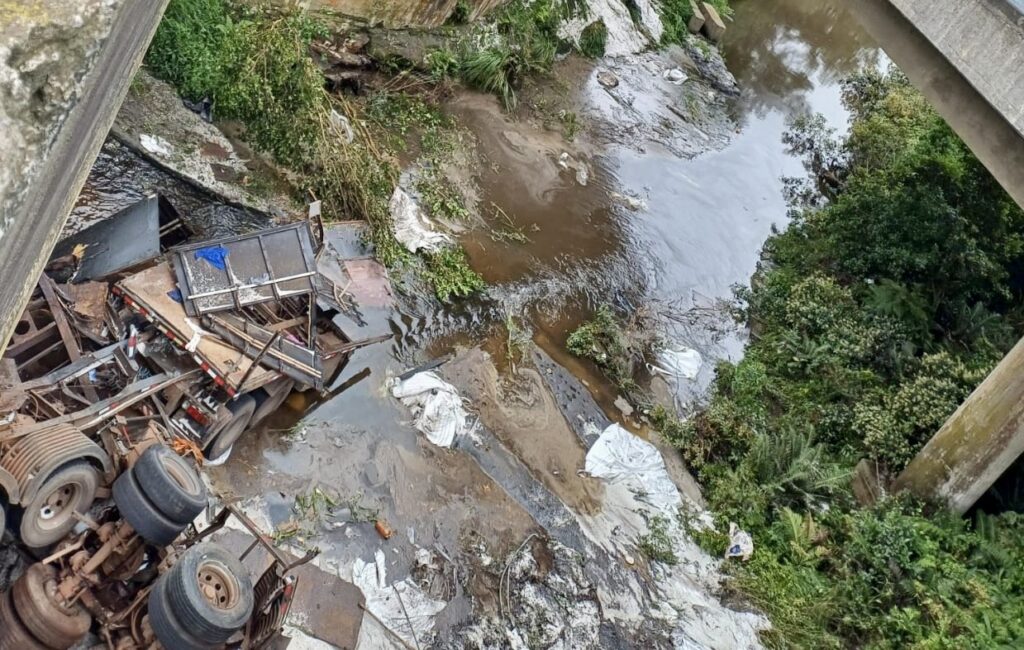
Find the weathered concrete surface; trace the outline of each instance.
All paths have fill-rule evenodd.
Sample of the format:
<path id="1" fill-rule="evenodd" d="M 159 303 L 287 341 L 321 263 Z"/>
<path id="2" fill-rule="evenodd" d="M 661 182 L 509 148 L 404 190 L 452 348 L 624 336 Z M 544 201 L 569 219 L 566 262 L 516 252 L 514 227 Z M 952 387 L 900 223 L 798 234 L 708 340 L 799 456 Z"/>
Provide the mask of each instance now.
<path id="1" fill-rule="evenodd" d="M 1020 15 L 1002 0 L 854 0 L 850 4 L 852 12 L 968 146 L 1018 204 L 1024 205 L 1024 32 Z"/>
<path id="2" fill-rule="evenodd" d="M 105 138 L 168 1 L 128 2 L 121 0 L 89 0 L 81 3 L 67 0 L 0 0 L 0 207 L 0 276 L 5 280 L 0 290 L 0 351 L 6 343 Z"/>
<path id="3" fill-rule="evenodd" d="M 374 24 L 381 24 L 389 28 L 401 28 L 414 27 L 429 28 L 441 26 L 451 17 L 458 4 L 458 0 L 301 0 L 297 4 L 311 10 L 322 10 L 362 19 Z M 468 0 L 469 14 L 466 18 L 471 21 L 476 19 L 504 3 L 505 0 Z M 296 4 L 293 0 L 277 0 L 283 4 Z"/>
<path id="4" fill-rule="evenodd" d="M 704 24 L 705 20 L 698 3 L 696 0 L 690 0 L 689 3 L 691 16 L 688 22 L 688 31 L 691 33 L 696 34 L 700 32 Z"/>
<path id="5" fill-rule="evenodd" d="M 953 512 L 964 513 L 981 497 L 1024 450 L 1024 371 L 1024 340 L 1021 340 L 1004 358 L 983 382 L 964 402 L 895 481 L 894 491 L 908 490 L 920 497 L 944 501 Z"/>
<path id="6" fill-rule="evenodd" d="M 700 7 L 704 20 L 702 28 L 706 36 L 713 42 L 718 42 L 722 37 L 727 29 L 724 22 L 715 8 L 706 2 L 701 2 Z"/>

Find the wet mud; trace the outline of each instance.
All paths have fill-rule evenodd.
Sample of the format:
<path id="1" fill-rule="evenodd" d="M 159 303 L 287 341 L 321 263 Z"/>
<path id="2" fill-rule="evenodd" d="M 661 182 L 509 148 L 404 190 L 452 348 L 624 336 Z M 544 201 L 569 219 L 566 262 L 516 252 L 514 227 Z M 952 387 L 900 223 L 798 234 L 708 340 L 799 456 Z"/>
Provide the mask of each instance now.
<path id="1" fill-rule="evenodd" d="M 739 358 L 744 338 L 724 306 L 734 284 L 749 282 L 766 236 L 787 221 L 781 178 L 803 172 L 781 141 L 787 119 L 806 110 L 822 111 L 835 128 L 844 128 L 839 79 L 879 56 L 838 2 L 736 0 L 736 15 L 724 40 L 725 59 L 741 93 L 736 96 L 721 79 L 707 78 L 693 53 L 679 51 L 599 62 L 566 60 L 552 83 L 527 90 L 522 112 L 509 116 L 492 97 L 461 92 L 444 108 L 475 138 L 474 202 L 486 223 L 459 235 L 473 265 L 491 285 L 483 299 L 453 308 L 406 296 L 396 311 L 368 309 L 365 327 L 394 334 L 392 341 L 357 351 L 322 397 L 294 393 L 283 410 L 237 444 L 228 464 L 208 470 L 215 489 L 227 499 L 238 501 L 272 530 L 301 530 L 281 543 L 323 550 L 319 565 L 349 581 L 354 565 L 384 550 L 389 580 L 411 579 L 431 590 L 416 555 L 424 548 L 441 557 L 443 579 L 431 594 L 447 603 L 435 625 L 436 638 L 450 647 L 509 646 L 509 619 L 527 627 L 539 624 L 532 609 L 554 602 L 565 617 L 598 615 L 585 621 L 589 642 L 551 647 L 731 647 L 752 641 L 746 634 L 758 625 L 721 608 L 714 562 L 692 545 L 680 547 L 684 567 L 664 573 L 638 555 L 632 517 L 623 526 L 616 509 L 634 507 L 629 497 L 582 473 L 587 450 L 606 426 L 615 421 L 664 448 L 642 422 L 616 405 L 620 395 L 591 364 L 572 358 L 564 349 L 566 336 L 604 302 L 626 310 L 654 304 L 670 342 L 698 349 L 706 361 L 696 382 L 678 389 L 655 383 L 653 390 L 685 411 L 702 398 L 718 359 Z M 242 232 L 267 225 L 270 217 L 188 183 L 112 138 L 105 146 L 70 221 L 81 228 L 152 192 L 162 192 L 198 232 L 206 236 Z M 450 450 L 434 447 L 410 425 L 410 413 L 387 391 L 390 378 L 446 353 L 454 356 L 438 372 L 459 389 L 479 423 L 475 435 Z M 506 353 L 504 319 L 511 316 L 523 324 L 535 341 L 513 370 Z M 341 502 L 329 516 L 310 517 L 296 510 L 296 499 L 319 489 Z M 663 448 L 669 472 L 687 500 L 700 505 L 700 490 L 672 450 Z M 490 206 L 498 206 L 527 238 L 520 243 L 496 240 Z M 513 603 L 511 616 L 503 618 L 503 575 L 510 574 L 537 599 Z M 569 142 L 554 116 L 564 109 L 579 115 L 582 130 Z M 395 533 L 385 541 L 374 527 L 378 519 Z M 677 67 L 687 78 L 677 85 L 664 76 Z M 611 89 L 598 77 L 612 72 L 620 83 Z M 716 624 L 736 625 L 715 641 Z"/>

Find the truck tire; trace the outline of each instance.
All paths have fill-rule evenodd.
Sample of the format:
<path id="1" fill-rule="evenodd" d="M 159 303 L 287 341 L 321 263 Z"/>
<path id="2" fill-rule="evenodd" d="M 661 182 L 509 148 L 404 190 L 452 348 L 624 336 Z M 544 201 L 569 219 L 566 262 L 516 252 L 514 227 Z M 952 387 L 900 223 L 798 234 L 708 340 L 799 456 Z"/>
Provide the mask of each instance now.
<path id="1" fill-rule="evenodd" d="M 256 408 L 249 426 L 253 427 L 259 424 L 279 409 L 291 393 L 295 385 L 295 381 L 287 377 L 283 377 L 251 393 L 256 403 Z"/>
<path id="2" fill-rule="evenodd" d="M 112 492 L 115 503 L 123 519 L 127 521 L 143 539 L 153 545 L 160 547 L 169 546 L 184 530 L 187 524 L 181 524 L 170 520 L 157 508 L 153 505 L 143 493 L 132 471 L 128 469 L 115 481 Z"/>
<path id="3" fill-rule="evenodd" d="M 13 604 L 11 592 L 0 594 L 0 650 L 51 650 L 35 638 L 27 629 L 17 616 Z"/>
<path id="4" fill-rule="evenodd" d="M 167 598 L 166 589 L 167 575 L 158 580 L 151 591 L 148 600 L 148 616 L 151 629 L 158 640 L 165 650 L 205 650 L 213 648 L 218 644 L 202 641 L 184 628 L 171 612 Z"/>
<path id="5" fill-rule="evenodd" d="M 39 549 L 47 547 L 59 541 L 69 533 L 78 521 L 74 514 L 84 514 L 92 505 L 100 480 L 99 472 L 87 462 L 77 461 L 65 466 L 53 473 L 42 485 L 33 499 L 24 506 L 20 514 L 19 533 L 22 543 L 31 548 Z"/>
<path id="6" fill-rule="evenodd" d="M 212 460 L 220 459 L 231 450 L 234 444 L 248 428 L 257 405 L 251 395 L 246 394 L 238 397 L 227 404 L 227 408 L 231 412 L 231 416 L 219 429 L 217 433 L 208 445 L 205 452 L 206 457 Z"/>
<path id="7" fill-rule="evenodd" d="M 254 603 L 253 585 L 247 571 L 240 561 L 223 548 L 211 543 L 204 543 L 193 547 L 183 554 L 167 574 L 166 593 L 169 608 L 175 619 L 200 640 L 221 643 L 225 642 L 236 632 L 244 627 L 252 614 Z"/>
<path id="8" fill-rule="evenodd" d="M 65 650 L 75 645 L 88 633 L 92 621 L 88 613 L 78 605 L 66 606 L 60 602 L 56 592 L 56 574 L 53 568 L 41 563 L 35 563 L 14 584 L 11 591 L 14 608 L 25 628 L 37 639 L 50 648 L 57 650 Z"/>
<path id="9" fill-rule="evenodd" d="M 146 450 L 131 470 L 143 493 L 167 518 L 176 523 L 186 525 L 192 522 L 207 506 L 207 494 L 205 485 L 190 463 L 163 445 L 155 445 Z"/>

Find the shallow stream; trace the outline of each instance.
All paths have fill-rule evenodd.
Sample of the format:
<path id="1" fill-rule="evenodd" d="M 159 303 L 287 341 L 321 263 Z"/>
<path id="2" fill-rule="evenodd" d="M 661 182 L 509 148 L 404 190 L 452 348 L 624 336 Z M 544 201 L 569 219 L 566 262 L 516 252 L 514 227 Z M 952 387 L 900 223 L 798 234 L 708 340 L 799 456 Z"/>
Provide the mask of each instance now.
<path id="1" fill-rule="evenodd" d="M 573 390 L 590 392 L 610 420 L 620 419 L 614 390 L 590 365 L 571 358 L 563 349 L 566 336 L 604 302 L 628 310 L 654 303 L 670 315 L 668 337 L 676 344 L 698 349 L 706 363 L 686 398 L 698 399 L 713 376 L 713 360 L 739 357 L 744 333 L 718 315 L 719 301 L 730 298 L 732 285 L 749 283 L 765 238 L 787 223 L 782 177 L 802 175 L 801 163 L 787 152 L 782 139 L 789 118 L 807 111 L 823 113 L 834 128 L 845 129 L 846 114 L 840 102 L 842 78 L 865 65 L 877 65 L 882 56 L 838 0 L 734 0 L 735 16 L 723 42 L 725 60 L 741 90 L 739 97 L 700 97 L 711 110 L 722 110 L 714 130 L 690 130 L 708 143 L 683 152 L 656 139 L 612 137 L 616 106 L 625 106 L 597 81 L 599 71 L 610 69 L 624 77 L 638 68 L 618 62 L 572 67 L 574 93 L 586 127 L 577 144 L 506 117 L 491 97 L 458 96 L 447 108 L 475 137 L 484 163 L 475 175 L 482 205 L 497 204 L 529 239 L 523 243 L 502 243 L 480 229 L 462 236 L 471 261 L 491 286 L 485 298 L 451 310 L 418 304 L 380 316 L 395 335 L 393 341 L 357 351 L 340 374 L 326 400 L 308 401 L 300 394 L 265 428 L 239 442 L 228 464 L 211 472 L 216 486 L 225 496 L 261 501 L 270 526 L 291 519 L 294 497 L 320 486 L 374 511 L 396 531 L 386 558 L 390 579 L 409 575 L 417 547 L 433 545 L 454 557 L 467 549 L 487 549 L 481 556 L 502 558 L 541 527 L 571 547 L 582 536 L 573 520 L 600 510 L 601 486 L 578 474 L 586 449 L 575 426 L 558 415 Z M 260 227 L 261 217 L 190 188 L 117 145 L 108 142 L 76 210 L 83 221 L 99 218 L 147 191 L 163 191 L 197 229 L 212 235 Z M 491 356 L 462 354 L 448 379 L 476 400 L 475 409 L 485 426 L 483 444 L 450 452 L 433 447 L 408 424 L 409 413 L 387 394 L 386 379 L 432 358 L 478 346 Z M 553 400 L 544 397 L 539 374 L 512 376 L 504 358 L 506 317 L 523 321 L 539 348 L 576 377 Z M 311 539 L 344 574 L 357 558 L 369 559 L 381 543 L 371 524 L 335 524 L 322 521 Z M 439 619 L 442 627 L 464 623 L 474 603 L 487 603 L 496 586 L 470 568 L 467 590 L 458 589 Z M 556 164 L 564 149 L 586 165 L 587 179 Z M 628 98 L 632 107 L 663 101 L 661 94 Z"/>

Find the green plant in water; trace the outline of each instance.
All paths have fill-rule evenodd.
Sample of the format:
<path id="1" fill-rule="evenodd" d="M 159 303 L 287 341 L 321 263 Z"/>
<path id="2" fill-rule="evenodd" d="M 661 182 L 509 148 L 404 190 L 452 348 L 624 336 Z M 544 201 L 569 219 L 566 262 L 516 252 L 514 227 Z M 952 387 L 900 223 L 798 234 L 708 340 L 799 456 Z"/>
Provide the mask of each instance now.
<path id="1" fill-rule="evenodd" d="M 434 168 L 424 173 L 416 184 L 416 188 L 420 195 L 422 204 L 433 217 L 453 221 L 464 221 L 470 216 L 461 192 L 449 179 Z"/>
<path id="2" fill-rule="evenodd" d="M 600 58 L 604 56 L 606 47 L 608 33 L 607 28 L 603 20 L 599 20 L 584 28 L 580 36 L 579 45 L 580 52 L 585 56 L 591 58 Z"/>
<path id="3" fill-rule="evenodd" d="M 425 277 L 433 287 L 437 298 L 443 302 L 448 302 L 453 297 L 467 297 L 484 289 L 486 285 L 482 277 L 470 268 L 465 252 L 460 248 L 450 248 L 427 255 Z"/>
<path id="4" fill-rule="evenodd" d="M 637 547 L 649 560 L 656 561 L 669 565 L 674 565 L 678 563 L 678 558 L 675 553 L 669 531 L 669 519 L 659 514 L 647 519 L 648 532 L 638 537 L 637 542 Z"/>

